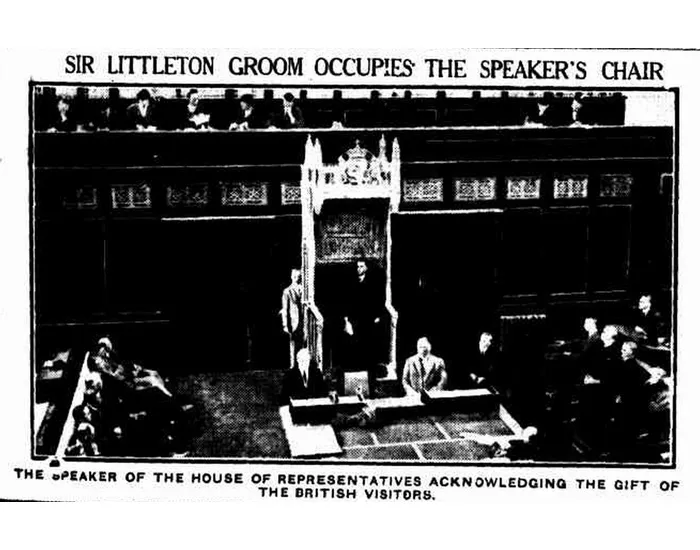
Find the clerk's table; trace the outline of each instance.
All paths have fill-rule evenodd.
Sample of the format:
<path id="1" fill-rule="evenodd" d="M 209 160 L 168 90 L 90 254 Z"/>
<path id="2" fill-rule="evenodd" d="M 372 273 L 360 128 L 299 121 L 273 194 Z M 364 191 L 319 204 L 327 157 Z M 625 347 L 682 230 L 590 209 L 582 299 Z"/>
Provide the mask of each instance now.
<path id="1" fill-rule="evenodd" d="M 360 461 L 476 461 L 490 458 L 490 448 L 495 442 L 522 438 L 523 429 L 501 404 L 499 396 L 487 389 L 472 390 L 437 391 L 415 396 L 393 398 L 363 399 L 357 396 L 343 396 L 336 399 L 330 397 L 301 400 L 291 400 L 290 405 L 281 407 L 280 413 L 292 458 L 320 458 Z"/>

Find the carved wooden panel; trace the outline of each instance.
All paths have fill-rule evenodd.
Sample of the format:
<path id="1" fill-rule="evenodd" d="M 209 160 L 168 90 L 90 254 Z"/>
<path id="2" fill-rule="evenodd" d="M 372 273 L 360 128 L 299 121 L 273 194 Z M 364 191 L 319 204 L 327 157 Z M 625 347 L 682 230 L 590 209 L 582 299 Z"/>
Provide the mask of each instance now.
<path id="1" fill-rule="evenodd" d="M 204 183 L 196 183 L 180 185 L 168 185 L 166 193 L 166 200 L 169 207 L 205 207 L 209 202 L 209 189 L 208 185 L 205 181 Z"/>
<path id="2" fill-rule="evenodd" d="M 297 205 L 301 204 L 301 188 L 299 184 L 284 182 L 281 185 L 281 202 L 283 206 L 292 205 Z"/>
<path id="3" fill-rule="evenodd" d="M 506 178 L 507 190 L 507 199 L 538 199 L 540 196 L 541 178 L 534 176 L 521 176 L 517 177 L 510 177 Z"/>
<path id="4" fill-rule="evenodd" d="M 586 198 L 588 193 L 588 177 L 584 175 L 563 175 L 554 177 L 554 199 L 567 199 Z"/>
<path id="5" fill-rule="evenodd" d="M 265 182 L 221 182 L 221 203 L 225 206 L 264 206 L 268 204 L 268 184 Z"/>
<path id="6" fill-rule="evenodd" d="M 384 254 L 384 240 L 383 227 L 380 218 L 361 212 L 331 214 L 321 219 L 319 231 L 317 238 L 317 261 L 321 263 L 347 262 L 362 256 L 380 261 Z"/>
<path id="7" fill-rule="evenodd" d="M 408 179 L 403 181 L 403 200 L 406 202 L 439 202 L 443 200 L 443 182 L 441 178 L 423 178 L 421 179 Z"/>
<path id="8" fill-rule="evenodd" d="M 111 189 L 112 201 L 112 207 L 116 209 L 142 209 L 151 207 L 151 189 L 149 185 L 145 183 L 139 184 L 121 184 L 113 185 Z"/>
<path id="9" fill-rule="evenodd" d="M 631 192 L 633 180 L 632 176 L 628 174 L 602 174 L 600 182 L 600 198 L 623 198 L 631 196 Z"/>
<path id="10" fill-rule="evenodd" d="M 454 180 L 454 197 L 456 201 L 462 201 L 466 202 L 479 201 L 495 200 L 496 196 L 496 177 L 487 177 L 479 178 L 471 177 L 469 178 L 459 178 Z"/>
<path id="11" fill-rule="evenodd" d="M 91 185 L 83 185 L 75 187 L 70 187 L 65 190 L 62 199 L 63 207 L 69 210 L 87 210 L 96 209 L 98 205 L 97 190 L 95 186 Z"/>

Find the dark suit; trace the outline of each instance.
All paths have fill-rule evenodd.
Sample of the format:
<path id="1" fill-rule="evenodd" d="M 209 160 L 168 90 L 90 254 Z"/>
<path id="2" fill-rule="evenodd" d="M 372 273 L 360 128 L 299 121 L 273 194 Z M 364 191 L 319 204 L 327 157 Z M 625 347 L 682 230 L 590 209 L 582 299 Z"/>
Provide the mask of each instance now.
<path id="1" fill-rule="evenodd" d="M 276 127 L 282 129 L 299 128 L 303 128 L 305 125 L 303 114 L 298 105 L 293 104 L 291 108 L 291 117 L 283 109 L 274 117 L 273 122 Z"/>
<path id="2" fill-rule="evenodd" d="M 56 131 L 63 132 L 71 132 L 75 131 L 77 127 L 76 123 L 71 116 L 67 116 L 66 120 L 62 120 L 60 116 L 58 116 L 53 126 Z"/>
<path id="3" fill-rule="evenodd" d="M 494 382 L 497 376 L 497 352 L 492 346 L 482 353 L 479 349 L 472 358 L 472 364 L 468 366 L 469 370 L 478 378 L 483 378 L 490 382 Z"/>
<path id="4" fill-rule="evenodd" d="M 440 390 L 444 389 L 447 381 L 447 375 L 444 361 L 439 357 L 432 355 L 427 355 L 425 358 L 417 354 L 406 360 L 403 371 L 402 382 L 406 394 L 410 394 L 414 392 L 420 393 L 421 391 Z"/>
<path id="5" fill-rule="evenodd" d="M 155 126 L 154 107 L 153 103 L 149 102 L 148 108 L 146 109 L 145 116 L 141 111 L 137 102 L 128 106 L 126 113 L 128 125 L 128 129 L 136 129 L 139 127 L 144 127 Z"/>
<path id="6" fill-rule="evenodd" d="M 600 382 L 585 384 L 580 387 L 579 400 L 579 417 L 583 425 L 593 429 L 606 445 L 608 444 L 613 432 L 611 423 L 615 413 L 615 403 L 621 378 L 621 357 L 619 341 L 615 341 L 612 345 L 606 347 L 601 343 L 593 346 L 582 374 L 582 381 L 585 381 L 585 374 Z"/>
<path id="7" fill-rule="evenodd" d="M 367 272 L 362 281 L 355 275 L 347 287 L 343 291 L 346 299 L 345 314 L 352 326 L 353 334 L 349 339 L 348 362 L 354 364 L 350 365 L 350 370 L 373 370 L 379 360 L 379 347 L 378 343 L 380 327 L 375 321 L 382 316 L 385 304 L 385 289 L 380 278 Z"/>
<path id="8" fill-rule="evenodd" d="M 646 315 L 641 311 L 637 309 L 634 312 L 632 318 L 632 327 L 640 327 L 645 333 L 647 342 L 652 345 L 656 345 L 659 337 L 665 336 L 664 326 L 661 314 L 652 308 L 648 312 Z"/>
<path id="9" fill-rule="evenodd" d="M 639 435 L 645 431 L 649 422 L 649 403 L 653 396 L 653 388 L 646 383 L 650 380 L 649 366 L 635 358 L 630 358 L 618 363 L 617 368 L 609 378 L 610 392 L 615 400 L 613 412 L 614 426 L 614 443 L 620 453 L 628 455 L 632 450 Z"/>
<path id="10" fill-rule="evenodd" d="M 269 120 L 262 116 L 258 109 L 254 107 L 246 113 L 242 111 L 236 120 L 235 123 L 240 126 L 247 122 L 247 129 L 257 129 L 269 127 Z"/>
<path id="11" fill-rule="evenodd" d="M 612 345 L 605 347 L 602 342 L 592 345 L 588 353 L 588 358 L 586 364 L 586 369 L 583 374 L 588 374 L 594 378 L 604 383 L 610 381 L 614 376 L 619 363 L 621 362 L 621 344 L 617 339 Z"/>
<path id="12" fill-rule="evenodd" d="M 451 371 L 449 378 L 450 386 L 455 389 L 467 389 L 486 384 L 491 385 L 499 385 L 501 381 L 498 365 L 498 354 L 492 345 L 483 354 L 478 348 L 468 357 L 466 363 L 461 369 Z M 485 381 L 480 384 L 473 378 L 483 378 Z"/>
<path id="13" fill-rule="evenodd" d="M 281 400 L 283 404 L 287 404 L 290 399 L 306 399 L 318 397 L 324 397 L 327 393 L 327 386 L 322 373 L 318 368 L 311 366 L 308 371 L 306 384 L 300 369 L 296 366 L 286 371 L 283 380 Z"/>
<path id="14" fill-rule="evenodd" d="M 385 299 L 385 290 L 381 280 L 368 272 L 362 281 L 355 275 L 346 290 L 346 315 L 357 333 L 358 329 L 361 331 L 373 325 L 376 318 L 380 317 L 384 311 Z"/>
<path id="15" fill-rule="evenodd" d="M 603 345 L 599 333 L 595 333 L 582 342 L 581 352 L 578 358 L 576 369 L 576 378 L 582 380 L 585 374 L 595 372 L 597 367 L 596 363 L 600 358 L 601 352 Z"/>

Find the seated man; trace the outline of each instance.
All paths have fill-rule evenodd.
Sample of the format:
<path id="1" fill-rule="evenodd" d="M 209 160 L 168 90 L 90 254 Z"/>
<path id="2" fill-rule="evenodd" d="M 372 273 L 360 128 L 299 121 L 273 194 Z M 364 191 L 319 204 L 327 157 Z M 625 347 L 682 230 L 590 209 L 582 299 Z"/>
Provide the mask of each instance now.
<path id="1" fill-rule="evenodd" d="M 303 114 L 300 108 L 295 101 L 294 95 L 288 92 L 284 94 L 283 99 L 282 111 L 275 116 L 273 122 L 274 127 L 282 129 L 299 128 L 303 128 L 305 125 Z"/>
<path id="2" fill-rule="evenodd" d="M 52 126 L 47 131 L 60 132 L 72 132 L 77 129 L 77 125 L 74 119 L 72 110 L 71 109 L 71 101 L 69 97 L 65 96 L 60 96 L 57 101 L 57 112 L 55 120 Z"/>
<path id="3" fill-rule="evenodd" d="M 201 130 L 209 128 L 210 114 L 204 111 L 199 101 L 199 93 L 197 89 L 190 89 L 187 95 L 188 102 L 186 106 L 182 123 L 182 127 L 185 129 L 190 129 Z"/>
<path id="4" fill-rule="evenodd" d="M 637 308 L 634 313 L 632 319 L 632 324 L 634 328 L 635 334 L 640 340 L 644 340 L 648 344 L 653 346 L 663 343 L 666 338 L 665 329 L 661 315 L 652 305 L 652 299 L 650 294 L 643 294 L 639 300 Z"/>
<path id="5" fill-rule="evenodd" d="M 444 389 L 447 381 L 445 362 L 440 358 L 431 354 L 431 345 L 429 341 L 426 337 L 422 337 L 417 342 L 417 354 L 407 359 L 403 371 L 403 375 L 402 382 L 406 396 L 419 395 L 423 391 L 440 390 Z"/>
<path id="6" fill-rule="evenodd" d="M 80 422 L 76 427 L 74 434 L 72 435 L 66 450 L 66 455 L 71 456 L 100 456 L 100 451 L 95 439 L 95 428 L 89 422 Z"/>
<path id="7" fill-rule="evenodd" d="M 264 118 L 255 105 L 253 96 L 250 94 L 245 94 L 239 99 L 240 107 L 240 114 L 234 122 L 229 127 L 230 130 L 243 131 L 253 129 L 265 128 L 269 126 L 268 121 Z"/>
<path id="8" fill-rule="evenodd" d="M 154 113 L 155 109 L 149 90 L 143 89 L 138 92 L 136 97 L 137 101 L 128 106 L 126 113 L 127 116 L 128 128 L 143 131 L 151 131 L 156 129 Z"/>
<path id="9" fill-rule="evenodd" d="M 297 365 L 285 373 L 283 381 L 281 400 L 282 404 L 288 404 L 290 399 L 306 399 L 326 396 L 328 392 L 327 386 L 322 373 L 316 366 L 311 364 L 311 358 L 308 348 L 301 348 L 297 354 Z"/>
<path id="10" fill-rule="evenodd" d="M 634 368 L 634 371 L 638 379 L 646 385 L 653 385 L 658 383 L 665 375 L 664 369 L 657 367 L 653 367 L 637 358 L 638 344 L 633 341 L 627 341 L 622 344 L 621 349 L 621 358 L 624 365 Z"/>
<path id="11" fill-rule="evenodd" d="M 124 383 L 133 390 L 146 390 L 153 389 L 171 399 L 173 395 L 165 385 L 165 381 L 157 371 L 151 369 L 147 369 L 129 361 L 120 361 L 115 352 L 111 341 L 107 338 L 101 338 L 98 342 L 98 351 L 90 359 L 90 365 L 91 370 L 106 374 Z"/>
<path id="12" fill-rule="evenodd" d="M 587 336 L 584 342 L 583 347 L 584 352 L 588 349 L 597 345 L 600 341 L 600 333 L 598 329 L 598 320 L 594 317 L 586 317 L 583 326 Z"/>
<path id="13" fill-rule="evenodd" d="M 626 341 L 621 348 L 621 362 L 612 383 L 616 386 L 617 397 L 618 402 L 628 409 L 636 406 L 638 410 L 633 410 L 636 417 L 641 409 L 646 409 L 653 393 L 656 393 L 651 388 L 657 385 L 665 376 L 665 371 L 658 367 L 653 367 L 637 358 L 638 344 L 633 341 Z"/>
<path id="14" fill-rule="evenodd" d="M 601 333 L 600 340 L 600 345 L 596 345 L 591 351 L 582 367 L 582 384 L 579 388 L 578 403 L 578 419 L 584 429 L 593 433 L 603 442 L 608 440 L 616 400 L 615 381 L 620 370 L 621 352 L 620 336 L 618 329 L 615 325 L 606 325 Z"/>
<path id="15" fill-rule="evenodd" d="M 607 379 L 614 374 L 616 365 L 620 359 L 621 344 L 619 341 L 619 329 L 614 325 L 606 325 L 603 330 L 600 336 L 600 345 L 596 345 L 591 348 L 584 372 L 584 378 L 583 383 L 586 385 L 598 384 Z"/>
<path id="16" fill-rule="evenodd" d="M 638 443 L 646 448 L 648 455 L 648 460 L 654 462 L 670 460 L 670 437 L 673 396 L 673 382 L 671 377 L 665 375 L 655 383 L 649 384 L 650 398 L 647 404 L 646 421 L 643 432 L 639 434 Z"/>
<path id="17" fill-rule="evenodd" d="M 615 400 L 616 443 L 621 452 L 628 454 L 633 451 L 634 443 L 640 435 L 646 431 L 650 421 L 649 406 L 658 390 L 657 385 L 665 376 L 663 369 L 653 367 L 641 361 L 636 357 L 638 346 L 633 340 L 622 343 L 621 352 L 621 360 L 609 381 Z"/>
<path id="18" fill-rule="evenodd" d="M 591 363 L 595 361 L 600 355 L 600 351 L 603 346 L 600 333 L 598 329 L 598 323 L 596 318 L 592 317 L 587 317 L 584 321 L 584 329 L 587 335 L 585 339 L 580 344 L 580 355 L 578 356 L 577 367 L 578 374 L 591 372 L 591 369 L 595 370 L 595 366 L 591 366 Z"/>

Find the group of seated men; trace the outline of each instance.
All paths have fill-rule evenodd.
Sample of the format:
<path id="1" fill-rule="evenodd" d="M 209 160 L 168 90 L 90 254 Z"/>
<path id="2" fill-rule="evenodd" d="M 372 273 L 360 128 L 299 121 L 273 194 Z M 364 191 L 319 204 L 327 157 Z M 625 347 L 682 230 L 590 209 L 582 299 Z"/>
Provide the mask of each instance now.
<path id="1" fill-rule="evenodd" d="M 58 96 L 56 103 L 56 109 L 47 131 L 64 132 L 118 129 L 145 131 L 154 131 L 158 129 L 193 130 L 207 130 L 213 128 L 212 114 L 200 103 L 200 92 L 196 89 L 190 89 L 187 94 L 187 102 L 182 108 L 174 110 L 168 107 L 164 100 L 155 98 L 148 90 L 142 89 L 137 94 L 134 102 L 127 106 L 124 112 L 117 112 L 118 108 L 113 106 L 107 106 L 99 115 L 87 120 L 74 112 L 72 99 L 67 95 Z M 240 97 L 236 109 L 220 117 L 216 128 L 240 131 L 254 129 L 278 129 L 301 128 L 305 126 L 304 115 L 293 94 L 286 92 L 283 97 L 280 105 L 273 109 L 266 109 L 259 108 L 252 94 L 245 94 Z"/>
<path id="2" fill-rule="evenodd" d="M 49 131 L 62 132 L 105 130 L 133 130 L 142 131 L 165 130 L 234 130 L 303 128 L 307 126 L 341 128 L 345 125 L 345 108 L 340 97 L 333 99 L 329 111 L 322 117 L 323 121 L 307 123 L 307 118 L 314 119 L 314 109 L 306 102 L 299 102 L 291 92 L 286 92 L 280 100 L 257 101 L 252 94 L 247 93 L 236 99 L 227 99 L 214 106 L 201 104 L 199 89 L 190 89 L 186 95 L 186 103 L 155 97 L 145 88 L 137 93 L 134 101 L 124 109 L 120 101 L 109 101 L 99 109 L 66 95 L 59 96 L 47 121 L 37 124 Z M 499 125 L 518 124 L 552 126 L 577 125 L 583 122 L 590 123 L 581 113 L 585 111 L 586 99 L 579 93 L 569 100 L 547 96 L 526 99 L 516 110 L 519 114 L 506 116 Z M 443 125 L 455 126 L 484 124 L 479 122 L 450 118 L 449 109 L 440 109 L 445 119 L 442 123 L 436 120 L 411 123 L 413 116 L 411 109 L 398 110 L 390 116 L 378 92 L 374 92 L 361 118 L 363 124 L 382 126 Z M 312 112 L 310 117 L 304 117 L 307 106 Z M 498 123 L 495 118 L 489 124 Z"/>
<path id="3" fill-rule="evenodd" d="M 624 455 L 636 446 L 645 445 L 662 455 L 667 454 L 670 434 L 671 406 L 673 385 L 668 360 L 659 365 L 652 365 L 640 358 L 641 352 L 647 352 L 666 344 L 668 339 L 660 313 L 652 307 L 651 296 L 647 294 L 641 296 L 637 310 L 632 316 L 631 323 L 622 325 L 608 324 L 599 332 L 596 318 L 589 317 L 583 322 L 587 334 L 579 358 L 579 367 L 582 378 L 578 400 L 579 412 L 576 419 L 584 429 L 597 430 L 606 447 L 615 448 Z"/>
<path id="4" fill-rule="evenodd" d="M 101 338 L 96 349 L 88 357 L 89 374 L 86 378 L 82 402 L 72 410 L 75 429 L 65 453 L 72 456 L 159 456 L 165 454 L 176 455 L 182 442 L 181 427 L 184 413 L 193 407 L 189 404 L 181 404 L 167 387 L 166 382 L 157 371 L 144 368 L 132 362 L 123 360 L 117 355 L 109 338 Z"/>

